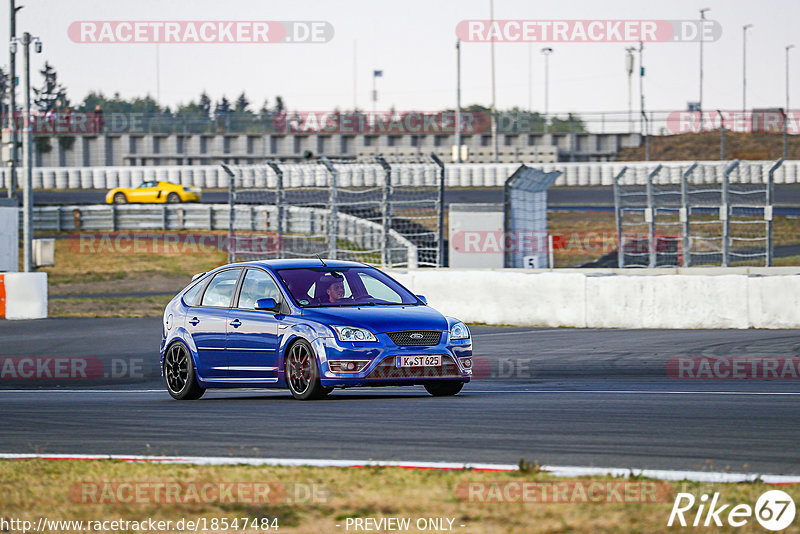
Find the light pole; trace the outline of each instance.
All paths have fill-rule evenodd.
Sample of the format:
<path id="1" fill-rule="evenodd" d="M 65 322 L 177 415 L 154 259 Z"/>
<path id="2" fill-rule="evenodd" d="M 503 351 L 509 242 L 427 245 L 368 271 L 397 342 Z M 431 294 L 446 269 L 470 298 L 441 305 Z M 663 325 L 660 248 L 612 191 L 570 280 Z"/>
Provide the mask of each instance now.
<path id="1" fill-rule="evenodd" d="M 457 162 L 462 163 L 461 146 L 462 142 L 461 135 L 461 63 L 460 40 L 457 40 L 456 44 L 457 58 L 457 89 L 456 128 L 456 142 Z"/>
<path id="2" fill-rule="evenodd" d="M 636 49 L 633 47 L 626 47 L 626 69 L 628 77 L 628 111 L 629 129 L 629 133 L 633 132 L 632 101 L 632 76 L 634 68 L 634 58 L 633 53 Z"/>
<path id="3" fill-rule="evenodd" d="M 639 44 L 639 50 L 640 84 L 640 111 L 642 124 L 641 125 L 641 134 L 644 138 L 645 144 L 646 161 L 650 161 L 649 132 L 649 126 L 646 113 L 645 112 L 645 99 L 643 87 L 643 82 L 645 74 L 645 69 L 643 65 L 643 50 L 644 48 L 642 40 Z"/>
<path id="4" fill-rule="evenodd" d="M 795 47 L 791 44 L 785 47 L 785 78 L 786 94 L 783 131 L 783 158 L 788 160 L 788 116 L 790 112 L 789 101 L 789 88 L 790 84 L 789 79 L 789 50 Z"/>
<path id="5" fill-rule="evenodd" d="M 746 114 L 747 109 L 746 104 L 746 40 L 747 30 L 753 26 L 753 24 L 747 24 L 743 26 L 743 83 L 742 88 L 743 94 L 742 96 L 743 100 L 743 104 L 742 108 L 743 114 Z"/>
<path id="6" fill-rule="evenodd" d="M 10 174 L 8 190 L 8 198 L 14 197 L 17 180 L 16 170 L 17 164 L 17 132 L 18 126 L 16 122 L 16 80 L 15 45 L 11 45 L 9 52 L 9 101 L 8 118 L 9 140 L 11 145 L 9 153 L 11 158 L 10 167 Z M 23 7 L 15 7 L 15 0 L 10 0 L 10 37 L 12 44 L 16 39 L 16 12 Z"/>
<path id="7" fill-rule="evenodd" d="M 545 69 L 544 92 L 544 110 L 546 130 L 549 134 L 550 129 L 549 112 L 549 56 L 553 53 L 553 49 L 549 47 L 544 47 L 540 52 L 545 56 Z"/>
<path id="8" fill-rule="evenodd" d="M 491 86 L 492 90 L 491 105 L 491 131 L 493 150 L 493 162 L 497 163 L 499 161 L 498 156 L 498 145 L 496 111 L 496 92 L 495 69 L 495 54 L 494 37 L 492 37 L 490 42 L 491 64 Z M 490 0 L 490 25 L 493 26 L 494 20 L 494 1 Z"/>
<path id="9" fill-rule="evenodd" d="M 30 110 L 31 106 L 30 97 L 30 44 L 34 42 L 36 53 L 41 53 L 42 45 L 40 39 L 25 32 L 21 39 L 13 38 L 10 45 L 12 53 L 16 52 L 17 44 L 21 44 L 24 48 L 23 60 L 24 80 L 24 94 L 23 163 L 25 170 L 25 183 L 23 191 L 23 238 L 24 242 L 23 257 L 23 272 L 32 272 L 33 205 L 32 171 L 33 159 L 32 148 L 33 140 Z"/>
<path id="10" fill-rule="evenodd" d="M 704 29 L 705 13 L 711 9 L 709 8 L 704 8 L 699 10 L 701 19 L 701 24 L 699 36 L 700 38 L 700 59 L 699 66 L 700 70 L 699 75 L 699 97 L 698 104 L 700 115 L 700 132 L 703 128 L 703 117 L 702 113 L 703 107 L 703 47 L 704 37 L 703 33 Z"/>

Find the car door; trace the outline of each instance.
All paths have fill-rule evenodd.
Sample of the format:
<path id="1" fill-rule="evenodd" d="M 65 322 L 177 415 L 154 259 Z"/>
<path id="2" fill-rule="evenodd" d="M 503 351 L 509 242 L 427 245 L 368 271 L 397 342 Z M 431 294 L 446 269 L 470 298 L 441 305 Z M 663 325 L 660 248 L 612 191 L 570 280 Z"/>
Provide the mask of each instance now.
<path id="1" fill-rule="evenodd" d="M 144 182 L 139 186 L 128 194 L 129 201 L 134 202 L 150 202 L 154 199 L 157 190 L 156 186 L 156 182 L 150 181 L 148 182 Z"/>
<path id="2" fill-rule="evenodd" d="M 228 362 L 226 352 L 226 339 L 228 316 L 241 268 L 234 268 L 221 271 L 215 275 L 207 285 L 200 302 L 200 306 L 189 308 L 186 319 L 186 327 L 192 337 L 198 353 L 198 374 L 205 379 L 223 378 L 228 376 Z"/>
<path id="3" fill-rule="evenodd" d="M 277 381 L 278 361 L 279 322 L 273 312 L 255 309 L 256 301 L 263 298 L 273 298 L 277 302 L 281 302 L 281 294 L 274 280 L 266 271 L 256 268 L 248 268 L 244 274 L 238 297 L 228 315 L 227 340 L 228 376 L 232 379 L 241 379 Z"/>

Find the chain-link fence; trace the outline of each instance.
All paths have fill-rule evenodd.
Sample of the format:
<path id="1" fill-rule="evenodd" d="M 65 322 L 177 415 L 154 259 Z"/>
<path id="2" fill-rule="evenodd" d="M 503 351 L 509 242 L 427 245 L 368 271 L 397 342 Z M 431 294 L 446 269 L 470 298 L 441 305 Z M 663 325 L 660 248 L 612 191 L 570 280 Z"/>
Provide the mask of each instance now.
<path id="1" fill-rule="evenodd" d="M 772 215 L 774 174 L 784 160 L 778 160 L 763 176 L 762 165 L 743 163 L 736 160 L 716 165 L 695 163 L 686 169 L 659 165 L 647 174 L 625 167 L 614 177 L 614 189 L 619 267 L 645 267 L 711 265 L 772 265 Z"/>
<path id="2" fill-rule="evenodd" d="M 239 166 L 223 165 L 230 178 L 230 201 L 232 206 L 248 205 L 263 216 L 233 221 L 229 229 L 231 246 L 230 261 L 320 256 L 332 259 L 345 259 L 392 267 L 440 266 L 443 259 L 442 247 L 444 164 L 434 156 L 403 159 L 377 157 L 358 160 L 332 160 L 325 158 L 302 164 L 284 164 L 272 161 L 262 165 Z M 277 244 L 267 249 L 252 244 L 266 242 Z"/>

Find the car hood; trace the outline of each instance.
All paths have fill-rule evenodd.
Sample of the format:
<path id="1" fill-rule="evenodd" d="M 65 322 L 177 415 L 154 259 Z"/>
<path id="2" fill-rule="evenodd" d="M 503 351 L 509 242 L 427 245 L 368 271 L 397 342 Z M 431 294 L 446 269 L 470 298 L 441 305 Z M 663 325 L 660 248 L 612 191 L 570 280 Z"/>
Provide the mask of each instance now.
<path id="1" fill-rule="evenodd" d="M 305 318 L 319 321 L 329 326 L 338 325 L 366 328 L 375 333 L 381 333 L 404 330 L 432 330 L 447 331 L 448 323 L 445 317 L 434 309 L 427 306 L 416 305 L 414 306 L 375 306 L 351 307 L 307 308 L 302 311 Z"/>

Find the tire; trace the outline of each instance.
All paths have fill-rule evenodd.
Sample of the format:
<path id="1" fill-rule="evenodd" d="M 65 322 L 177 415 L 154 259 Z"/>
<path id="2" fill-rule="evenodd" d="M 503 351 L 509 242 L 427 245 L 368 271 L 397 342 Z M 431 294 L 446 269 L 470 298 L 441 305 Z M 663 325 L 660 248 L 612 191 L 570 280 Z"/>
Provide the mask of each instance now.
<path id="1" fill-rule="evenodd" d="M 435 397 L 444 396 L 453 396 L 457 394 L 462 390 L 464 383 L 459 381 L 444 381 L 440 382 L 436 382 L 425 384 L 424 386 L 428 393 Z"/>
<path id="2" fill-rule="evenodd" d="M 287 385 L 293 397 L 299 400 L 314 400 L 322 398 L 327 393 L 320 383 L 319 369 L 314 351 L 309 343 L 301 339 L 292 344 L 287 353 L 285 360 L 285 376 Z"/>
<path id="3" fill-rule="evenodd" d="M 181 201 L 180 196 L 176 193 L 169 193 L 167 197 L 167 203 L 180 203 Z"/>
<path id="4" fill-rule="evenodd" d="M 119 192 L 114 195 L 113 200 L 114 204 L 127 204 L 128 202 L 126 195 L 123 193 Z"/>
<path id="5" fill-rule="evenodd" d="M 192 359 L 187 349 L 182 343 L 176 342 L 169 347 L 165 355 L 163 372 L 167 389 L 170 395 L 177 400 L 196 400 L 203 396 L 205 389 L 200 387 L 196 379 Z"/>

